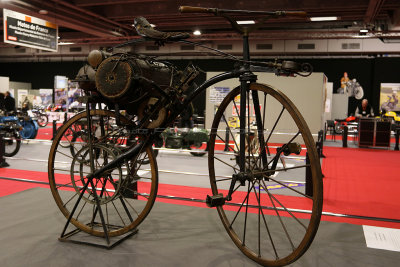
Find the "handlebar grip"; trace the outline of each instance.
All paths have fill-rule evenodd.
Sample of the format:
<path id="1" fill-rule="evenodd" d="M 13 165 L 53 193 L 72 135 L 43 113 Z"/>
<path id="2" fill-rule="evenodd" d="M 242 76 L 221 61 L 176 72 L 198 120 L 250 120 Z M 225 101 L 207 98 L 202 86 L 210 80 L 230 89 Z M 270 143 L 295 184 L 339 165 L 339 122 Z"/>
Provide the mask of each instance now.
<path id="1" fill-rule="evenodd" d="M 185 6 L 180 6 L 179 9 L 180 12 L 183 13 L 216 13 L 217 8 L 205 8 L 201 7 Z"/>
<path id="2" fill-rule="evenodd" d="M 285 15 L 288 16 L 293 16 L 306 17 L 307 15 L 308 14 L 304 11 L 285 11 Z"/>

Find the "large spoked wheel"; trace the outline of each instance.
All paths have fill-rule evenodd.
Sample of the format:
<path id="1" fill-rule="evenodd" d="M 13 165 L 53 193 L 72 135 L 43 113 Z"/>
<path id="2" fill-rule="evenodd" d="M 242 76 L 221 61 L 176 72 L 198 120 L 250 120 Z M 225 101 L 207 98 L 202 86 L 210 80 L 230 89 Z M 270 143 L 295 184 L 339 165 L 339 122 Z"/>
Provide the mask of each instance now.
<path id="1" fill-rule="evenodd" d="M 4 138 L 4 146 L 5 148 L 4 155 L 8 157 L 11 157 L 17 154 L 20 148 L 21 142 L 21 138 L 18 132 L 6 132 Z"/>
<path id="2" fill-rule="evenodd" d="M 138 155 L 131 159 L 93 179 L 93 186 L 90 182 L 85 191 L 84 186 L 88 183 L 87 175 L 100 168 L 128 149 L 126 145 L 127 133 L 125 126 L 116 126 L 114 112 L 103 110 L 92 110 L 90 113 L 93 124 L 92 141 L 91 150 L 88 141 L 88 134 L 72 141 L 73 136 L 65 134 L 71 128 L 75 129 L 87 121 L 85 112 L 80 113 L 75 116 L 59 129 L 51 147 L 48 164 L 48 172 L 51 191 L 57 205 L 65 217 L 68 218 L 83 191 L 82 197 L 70 221 L 78 228 L 92 235 L 99 236 L 105 236 L 105 232 L 102 227 L 100 213 L 102 213 L 107 227 L 107 233 L 109 237 L 121 235 L 136 228 L 146 217 L 154 204 L 157 192 L 158 180 L 157 166 L 151 146 L 142 149 Z M 130 122 L 121 115 L 121 122 L 125 125 Z M 69 142 L 69 147 L 60 146 L 60 142 Z M 100 204 L 101 212 L 96 204 L 96 195 Z M 91 157 L 94 161 L 91 167 Z"/>
<path id="3" fill-rule="evenodd" d="M 233 89 L 225 98 L 220 105 L 213 122 L 209 146 L 209 171 L 214 203 L 224 226 L 236 246 L 249 258 L 265 266 L 282 266 L 295 261 L 308 249 L 317 231 L 321 217 L 323 196 L 322 187 L 322 175 L 314 141 L 305 121 L 295 106 L 283 93 L 265 85 L 253 83 L 249 88 L 246 98 L 246 120 L 240 122 L 237 117 L 240 112 L 240 87 Z M 245 125 L 245 157 L 240 156 L 240 123 Z M 226 130 L 230 137 L 228 152 L 224 152 Z M 257 128 L 255 107 L 260 106 L 260 115 L 258 119 L 261 128 Z M 221 194 L 227 199 L 223 205 L 217 194 Z M 306 182 L 306 172 L 313 183 Z M 259 102 L 254 103 L 257 95 Z M 306 161 L 306 152 L 310 159 Z M 240 170 L 240 161 L 244 161 Z M 232 195 L 227 197 L 229 190 Z"/>

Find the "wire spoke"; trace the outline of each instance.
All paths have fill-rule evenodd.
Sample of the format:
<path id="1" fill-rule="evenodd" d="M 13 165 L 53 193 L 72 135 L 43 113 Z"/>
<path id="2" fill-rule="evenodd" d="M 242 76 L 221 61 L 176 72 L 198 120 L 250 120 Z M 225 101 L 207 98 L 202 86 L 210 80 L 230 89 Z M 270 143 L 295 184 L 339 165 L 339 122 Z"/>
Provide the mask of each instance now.
<path id="1" fill-rule="evenodd" d="M 291 238 L 283 221 L 276 206 L 274 201 L 271 195 L 272 195 L 266 187 L 265 191 L 266 191 L 273 206 L 279 220 L 290 243 L 294 252 L 295 248 L 295 247 Z"/>
<path id="2" fill-rule="evenodd" d="M 298 223 L 304 227 L 304 229 L 308 229 L 307 228 L 294 214 L 283 205 L 282 204 L 272 193 L 271 196 L 281 207 L 295 219 Z"/>
<path id="3" fill-rule="evenodd" d="M 244 197 L 243 201 L 240 206 L 239 209 L 233 219 L 231 223 L 230 222 L 230 227 L 231 229 L 237 217 L 241 210 L 244 205 L 244 204 L 248 198 L 250 193 L 252 189 L 252 187 L 247 193 L 245 199 Z M 254 184 L 253 185 L 254 187 Z"/>
<path id="4" fill-rule="evenodd" d="M 214 156 L 214 160 L 215 159 L 228 166 L 235 170 L 235 172 L 240 170 L 238 169 L 237 168 L 233 166 L 218 158 Z"/>
<path id="5" fill-rule="evenodd" d="M 286 143 L 282 146 L 281 151 L 283 151 L 287 146 L 289 144 L 295 139 L 297 138 L 297 137 L 300 133 L 300 131 L 298 131 L 290 140 L 290 141 Z M 279 156 L 280 156 L 280 152 L 279 154 L 277 150 L 277 152 L 276 155 L 272 158 L 270 162 L 267 163 L 267 165 L 271 165 L 269 164 L 274 161 L 278 155 Z"/>
<path id="6" fill-rule="evenodd" d="M 234 141 L 235 145 L 238 151 L 239 149 L 239 147 L 233 134 L 231 130 L 231 128 L 228 124 L 225 116 L 223 113 L 222 117 L 223 115 L 223 119 L 227 127 L 227 129 L 228 129 L 233 141 Z M 234 149 L 233 150 L 234 152 Z"/>
<path id="7" fill-rule="evenodd" d="M 261 202 L 261 195 L 260 193 L 261 187 L 259 183 L 259 193 L 258 197 L 257 194 L 254 187 L 254 190 L 259 207 L 259 213 L 263 214 L 262 215 L 263 221 L 265 226 L 272 246 L 276 257 L 277 259 L 279 258 L 274 241 L 273 241 L 271 232 L 269 228 L 263 210 L 260 208 L 262 207 Z M 260 247 L 259 248 L 259 256 L 261 256 L 260 248 Z M 259 241 L 259 246 L 260 246 L 261 246 L 260 243 L 260 239 Z M 259 223 L 259 229 L 260 227 L 260 221 Z"/>
<path id="8" fill-rule="evenodd" d="M 221 137 L 217 134 L 216 135 L 219 139 L 220 137 L 220 139 L 223 143 L 227 144 L 227 142 Z M 233 147 L 231 147 L 228 143 L 228 147 L 233 151 L 235 151 Z M 236 144 L 236 141 L 235 142 Z"/>

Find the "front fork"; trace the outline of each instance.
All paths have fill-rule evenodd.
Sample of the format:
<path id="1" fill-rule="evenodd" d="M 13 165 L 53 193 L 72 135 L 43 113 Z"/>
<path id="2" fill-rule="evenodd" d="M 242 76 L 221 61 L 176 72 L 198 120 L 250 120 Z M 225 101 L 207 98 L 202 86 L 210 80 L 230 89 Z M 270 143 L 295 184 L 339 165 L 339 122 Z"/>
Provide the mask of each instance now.
<path id="1" fill-rule="evenodd" d="M 245 185 L 245 181 L 250 178 L 246 172 L 246 134 L 250 134 L 246 130 L 246 115 L 251 116 L 250 113 L 246 114 L 246 107 L 247 93 L 250 93 L 250 86 L 251 82 L 255 82 L 257 78 L 256 75 L 250 73 L 243 75 L 240 79 L 241 83 L 240 88 L 240 112 L 239 116 L 240 126 L 240 135 L 239 158 L 239 166 L 240 172 L 233 174 L 229 190 L 227 196 L 225 197 L 221 194 L 211 196 L 207 196 L 206 202 L 208 206 L 212 207 L 224 205 L 226 201 L 232 201 L 232 195 L 234 191 L 236 183 L 240 182 L 241 186 Z M 258 91 L 254 90 L 253 89 L 252 94 L 258 137 L 258 141 L 260 145 L 260 154 L 263 170 L 268 170 L 267 156 L 265 146 L 264 132 L 259 100 Z"/>

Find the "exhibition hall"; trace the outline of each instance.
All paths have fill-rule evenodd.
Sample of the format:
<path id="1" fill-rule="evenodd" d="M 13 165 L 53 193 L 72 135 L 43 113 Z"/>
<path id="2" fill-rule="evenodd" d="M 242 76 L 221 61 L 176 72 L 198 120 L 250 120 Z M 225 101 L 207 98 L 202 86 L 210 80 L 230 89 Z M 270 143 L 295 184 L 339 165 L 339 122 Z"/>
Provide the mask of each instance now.
<path id="1" fill-rule="evenodd" d="M 5 267 L 80 266 L 295 266 L 304 267 L 337 266 L 398 266 L 400 259 L 400 148 L 400 0 L 277 1 L 105 0 L 0 0 L 3 39 L 0 45 L 0 265 Z"/>

